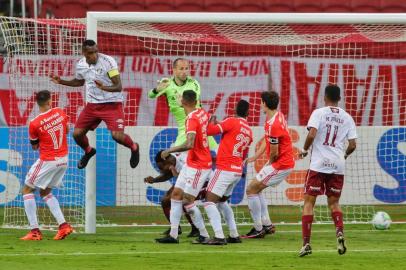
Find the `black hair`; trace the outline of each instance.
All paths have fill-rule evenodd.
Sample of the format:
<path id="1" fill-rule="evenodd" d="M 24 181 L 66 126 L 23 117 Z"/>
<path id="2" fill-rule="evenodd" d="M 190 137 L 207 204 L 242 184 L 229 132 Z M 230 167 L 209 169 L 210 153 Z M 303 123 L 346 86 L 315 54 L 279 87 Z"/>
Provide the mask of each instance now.
<path id="1" fill-rule="evenodd" d="M 242 117 L 244 118 L 248 116 L 249 107 L 249 103 L 245 100 L 240 100 L 237 104 L 236 108 L 236 112 L 237 116 Z"/>
<path id="2" fill-rule="evenodd" d="M 161 157 L 161 153 L 164 151 L 162 150 L 158 152 L 155 157 L 155 162 L 157 163 L 166 161 Z"/>
<path id="3" fill-rule="evenodd" d="M 277 92 L 273 91 L 266 91 L 261 93 L 261 98 L 262 100 L 268 108 L 272 110 L 276 110 L 278 106 L 279 102 L 279 96 Z"/>
<path id="4" fill-rule="evenodd" d="M 46 90 L 40 90 L 36 95 L 36 101 L 39 106 L 43 106 L 44 105 L 50 100 L 51 96 L 51 95 L 50 91 Z"/>
<path id="5" fill-rule="evenodd" d="M 184 101 L 185 101 L 189 104 L 193 104 L 192 103 L 196 102 L 197 98 L 196 92 L 192 90 L 185 90 L 183 93 L 182 97 Z"/>
<path id="6" fill-rule="evenodd" d="M 88 39 L 86 40 L 84 40 L 82 44 L 82 49 L 84 49 L 86 47 L 91 47 L 96 45 L 96 42 L 94 40 Z"/>
<path id="7" fill-rule="evenodd" d="M 176 67 L 178 62 L 181 61 L 188 61 L 184 58 L 176 58 L 173 62 L 173 68 L 175 68 Z"/>
<path id="8" fill-rule="evenodd" d="M 340 88 L 336 85 L 331 84 L 327 86 L 326 85 L 325 92 L 325 96 L 332 102 L 337 102 L 341 99 L 340 92 Z"/>

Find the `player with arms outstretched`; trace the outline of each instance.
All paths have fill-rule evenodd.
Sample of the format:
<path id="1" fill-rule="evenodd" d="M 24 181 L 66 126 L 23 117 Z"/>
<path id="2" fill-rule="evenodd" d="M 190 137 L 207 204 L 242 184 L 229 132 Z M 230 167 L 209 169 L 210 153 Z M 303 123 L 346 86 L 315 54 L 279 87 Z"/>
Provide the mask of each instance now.
<path id="1" fill-rule="evenodd" d="M 318 195 L 326 194 L 329 209 L 336 228 L 337 246 L 337 250 L 340 255 L 345 254 L 346 250 L 343 229 L 343 217 L 339 202 L 344 182 L 345 162 L 347 158 L 356 148 L 356 137 L 357 139 L 356 127 L 353 118 L 344 110 L 338 107 L 338 103 L 341 99 L 340 94 L 340 88 L 335 85 L 328 85 L 325 89 L 325 107 L 320 108 L 313 111 L 308 122 L 307 127 L 309 131 L 303 148 L 300 153 L 300 157 L 304 158 L 312 146 L 310 166 L 306 177 L 303 213 L 302 218 L 302 230 L 303 246 L 299 253 L 300 258 L 313 252 L 310 245 L 311 229 L 313 218 L 313 210 Z M 345 144 L 348 140 L 348 145 L 345 150 Z"/>
<path id="2" fill-rule="evenodd" d="M 51 75 L 51 79 L 54 83 L 73 87 L 86 86 L 86 104 L 79 116 L 76 122 L 73 134 L 76 143 L 83 149 L 85 153 L 78 163 L 77 167 L 81 169 L 85 168 L 92 156 L 96 155 L 96 149 L 91 147 L 86 135 L 89 130 L 93 130 L 103 121 L 106 123 L 107 127 L 111 132 L 112 138 L 118 143 L 130 149 L 131 153 L 130 164 L 131 168 L 135 168 L 139 162 L 139 145 L 133 142 L 130 136 L 124 133 L 125 124 L 124 122 L 123 99 L 121 79 L 116 61 L 110 56 L 98 52 L 97 44 L 92 40 L 84 40 L 82 47 L 82 52 L 84 57 L 77 62 L 76 67 L 76 74 L 74 79 L 70 80 L 64 80 L 57 76 Z"/>
<path id="3" fill-rule="evenodd" d="M 39 228 L 34 191 L 38 188 L 41 197 L 47 205 L 59 225 L 59 229 L 54 238 L 56 240 L 61 240 L 73 232 L 73 228 L 66 222 L 58 201 L 51 193 L 53 188 L 61 186 L 63 177 L 67 169 L 68 159 L 67 132 L 68 134 L 68 117 L 61 108 L 51 108 L 51 95 L 49 91 L 44 90 L 37 93 L 36 97 L 36 101 L 39 107 L 40 113 L 37 117 L 30 121 L 29 128 L 29 138 L 33 150 L 39 150 L 40 157 L 32 166 L 26 176 L 25 184 L 22 191 L 25 211 L 30 225 L 31 231 L 20 240 L 42 240 L 42 234 Z"/>
<path id="4" fill-rule="evenodd" d="M 263 224 L 262 217 L 267 215 L 269 219 L 267 205 L 263 196 L 262 191 L 268 187 L 274 187 L 286 179 L 293 169 L 295 164 L 291 139 L 289 133 L 287 123 L 283 114 L 277 110 L 279 102 L 279 95 L 274 91 L 270 91 L 261 93 L 262 108 L 267 117 L 265 124 L 265 139 L 254 156 L 247 159 L 247 163 L 255 161 L 266 151 L 269 157 L 269 161 L 249 184 L 246 191 L 248 200 L 248 204 L 252 218 L 254 222 L 254 226 L 251 231 L 241 238 L 260 238 L 265 237 L 267 226 L 272 230 L 273 225 L 269 220 L 269 224 Z"/>
<path id="5" fill-rule="evenodd" d="M 186 162 L 185 158 L 186 156 L 179 153 L 169 155 L 166 159 L 161 158 L 162 151 L 160 151 L 156 154 L 155 161 L 160 172 L 160 175 L 156 177 L 149 176 L 144 179 L 144 182 L 151 184 L 164 182 L 169 180 L 173 177 L 177 177 Z M 174 186 L 172 186 L 166 193 L 161 200 L 161 206 L 163 210 L 165 216 L 170 223 L 171 196 Z M 199 237 L 199 230 L 195 226 L 190 216 L 184 208 L 185 217 L 186 217 L 192 228 L 191 232 L 189 233 L 187 237 Z M 201 196 L 206 193 L 201 191 L 196 199 L 199 200 Z M 164 232 L 164 235 L 169 235 L 170 229 L 169 229 Z M 179 234 L 183 233 L 180 226 L 179 226 Z M 205 190 L 205 186 L 202 188 Z"/>
<path id="6" fill-rule="evenodd" d="M 216 162 L 216 169 L 212 174 L 207 189 L 206 200 L 204 206 L 215 234 L 215 237 L 207 242 L 208 245 L 224 245 L 228 243 L 241 243 L 237 229 L 232 208 L 228 204 L 227 200 L 231 195 L 234 188 L 241 178 L 243 171 L 243 164 L 249 149 L 249 146 L 252 142 L 252 131 L 246 119 L 248 115 L 249 104 L 246 100 L 241 100 L 237 103 L 236 110 L 236 115 L 228 118 L 216 125 L 210 123 L 208 129 L 208 135 L 213 135 L 222 134 Z M 226 241 L 223 231 L 219 209 L 222 211 L 230 231 L 230 234 Z"/>
<path id="7" fill-rule="evenodd" d="M 182 211 L 183 204 L 191 216 L 194 223 L 199 230 L 200 235 L 194 243 L 203 243 L 208 241 L 209 237 L 208 233 L 205 227 L 202 215 L 195 203 L 195 199 L 209 176 L 212 168 L 212 159 L 208 145 L 207 130 L 209 119 L 209 114 L 202 109 L 197 107 L 197 98 L 196 93 L 192 90 L 185 90 L 182 96 L 182 105 L 187 116 L 186 123 L 186 132 L 187 138 L 185 143 L 179 146 L 175 146 L 162 152 L 162 158 L 166 159 L 171 153 L 188 151 L 186 165 L 183 166 L 178 177 L 173 191 L 171 197 L 171 205 L 170 218 L 171 228 L 169 236 L 155 240 L 160 243 L 178 243 L 178 229 L 183 209 Z"/>

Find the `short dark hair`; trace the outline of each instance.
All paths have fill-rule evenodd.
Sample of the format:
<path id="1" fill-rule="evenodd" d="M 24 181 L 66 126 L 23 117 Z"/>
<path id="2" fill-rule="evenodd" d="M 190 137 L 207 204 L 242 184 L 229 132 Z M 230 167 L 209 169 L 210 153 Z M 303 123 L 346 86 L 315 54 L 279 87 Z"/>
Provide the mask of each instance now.
<path id="1" fill-rule="evenodd" d="M 340 92 L 340 88 L 336 85 L 330 84 L 326 86 L 325 91 L 325 96 L 332 102 L 337 102 L 341 99 Z"/>
<path id="2" fill-rule="evenodd" d="M 155 162 L 157 163 L 162 162 L 164 162 L 164 160 L 161 156 L 161 152 L 162 154 L 163 150 L 161 150 L 156 154 L 155 158 Z"/>
<path id="3" fill-rule="evenodd" d="M 40 90 L 36 95 L 36 101 L 39 106 L 43 106 L 44 105 L 51 99 L 51 95 L 50 91 L 46 90 Z"/>
<path id="4" fill-rule="evenodd" d="M 241 100 L 237 103 L 236 110 L 236 114 L 240 117 L 244 117 L 244 118 L 248 116 L 249 107 L 249 103 L 245 100 Z"/>
<path id="5" fill-rule="evenodd" d="M 277 92 L 273 91 L 264 91 L 266 92 L 262 92 L 261 97 L 262 100 L 268 108 L 272 110 L 276 110 L 278 106 L 279 102 L 279 96 Z"/>
<path id="6" fill-rule="evenodd" d="M 184 100 L 189 104 L 196 102 L 197 98 L 196 92 L 192 90 L 185 90 L 183 93 L 182 97 L 183 99 Z"/>
<path id="7" fill-rule="evenodd" d="M 180 58 L 176 58 L 173 62 L 173 68 L 176 67 L 178 62 L 181 61 L 188 61 L 184 58 L 178 57 Z"/>
<path id="8" fill-rule="evenodd" d="M 87 39 L 83 41 L 82 45 L 82 49 L 84 49 L 86 47 L 91 47 L 96 45 L 96 42 L 95 41 L 90 39 Z"/>

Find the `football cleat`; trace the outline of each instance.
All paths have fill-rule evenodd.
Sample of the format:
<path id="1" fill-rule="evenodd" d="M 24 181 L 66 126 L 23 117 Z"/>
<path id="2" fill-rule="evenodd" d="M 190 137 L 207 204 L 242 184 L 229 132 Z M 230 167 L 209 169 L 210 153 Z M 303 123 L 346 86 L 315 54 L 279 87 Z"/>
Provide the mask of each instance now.
<path id="1" fill-rule="evenodd" d="M 192 244 L 206 244 L 210 239 L 210 238 L 202 236 L 203 235 L 198 235 L 200 236 L 193 241 L 192 240 Z"/>
<path id="2" fill-rule="evenodd" d="M 305 244 L 307 245 L 304 245 L 301 249 L 299 253 L 299 257 L 304 257 L 304 256 L 312 254 L 312 250 L 310 244 Z"/>
<path id="3" fill-rule="evenodd" d="M 211 239 L 204 243 L 202 244 L 209 245 L 227 245 L 226 239 L 222 238 L 218 238 L 214 237 L 215 238 Z"/>
<path id="4" fill-rule="evenodd" d="M 30 241 L 37 241 L 42 240 L 42 234 L 40 230 L 38 229 L 34 229 L 29 232 L 25 236 L 20 238 L 21 240 Z"/>
<path id="5" fill-rule="evenodd" d="M 89 153 L 86 153 L 82 156 L 77 165 L 78 169 L 82 169 L 86 167 L 89 161 L 96 153 L 96 149 L 94 148 L 93 147 Z"/>
<path id="6" fill-rule="evenodd" d="M 342 233 L 339 233 L 337 236 L 337 250 L 339 255 L 341 255 L 345 254 L 347 249 L 345 245 L 345 241 L 344 237 Z"/>
<path id="7" fill-rule="evenodd" d="M 275 227 L 272 223 L 271 225 L 263 226 L 263 230 L 265 231 L 265 234 L 274 234 L 275 232 Z"/>
<path id="8" fill-rule="evenodd" d="M 230 244 L 235 243 L 242 243 L 241 239 L 239 238 L 241 237 L 232 237 L 230 236 L 226 239 L 227 243 L 232 243 Z"/>
<path id="9" fill-rule="evenodd" d="M 169 244 L 178 244 L 179 242 L 179 240 L 175 238 L 173 238 L 173 237 L 169 235 L 162 238 L 158 238 L 154 240 L 158 243 Z"/>
<path id="10" fill-rule="evenodd" d="M 136 143 L 137 147 L 138 148 L 134 151 L 131 151 L 130 166 L 130 167 L 134 169 L 135 168 L 138 166 L 140 158 L 139 145 L 140 144 Z"/>
<path id="11" fill-rule="evenodd" d="M 73 232 L 73 230 L 72 226 L 67 223 L 64 223 L 60 225 L 57 233 L 53 239 L 56 240 L 62 240 L 64 239 Z"/>
<path id="12" fill-rule="evenodd" d="M 242 235 L 241 238 L 245 239 L 252 238 L 264 238 L 266 233 L 265 232 L 263 229 L 259 231 L 258 231 L 254 228 L 252 228 L 246 235 Z"/>

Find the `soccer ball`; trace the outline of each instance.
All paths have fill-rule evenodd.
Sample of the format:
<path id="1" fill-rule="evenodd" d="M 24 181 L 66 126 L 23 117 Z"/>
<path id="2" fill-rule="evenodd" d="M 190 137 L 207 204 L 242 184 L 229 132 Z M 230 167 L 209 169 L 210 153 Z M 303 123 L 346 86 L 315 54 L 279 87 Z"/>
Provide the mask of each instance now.
<path id="1" fill-rule="evenodd" d="M 392 221 L 390 217 L 386 212 L 380 211 L 374 215 L 372 222 L 374 228 L 380 230 L 384 230 L 389 229 L 390 226 Z"/>

